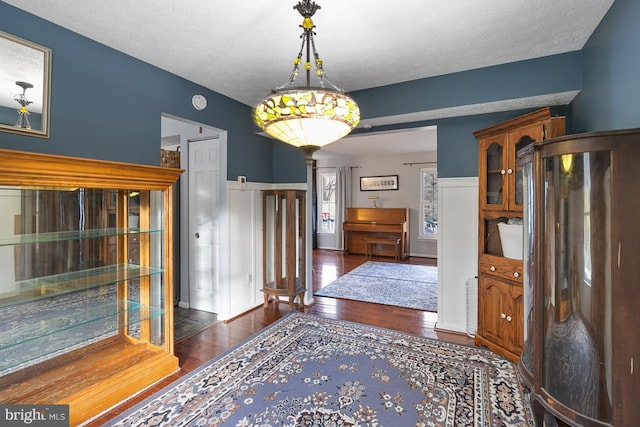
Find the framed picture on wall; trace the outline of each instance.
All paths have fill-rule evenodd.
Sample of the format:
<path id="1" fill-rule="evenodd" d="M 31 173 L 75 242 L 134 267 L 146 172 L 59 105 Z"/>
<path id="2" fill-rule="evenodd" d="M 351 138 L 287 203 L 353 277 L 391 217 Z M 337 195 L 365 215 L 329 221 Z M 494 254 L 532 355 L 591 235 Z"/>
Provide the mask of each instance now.
<path id="1" fill-rule="evenodd" d="M 398 179 L 398 175 L 389 175 L 385 176 L 378 176 L 360 177 L 360 191 L 374 191 L 395 190 L 399 190 Z"/>

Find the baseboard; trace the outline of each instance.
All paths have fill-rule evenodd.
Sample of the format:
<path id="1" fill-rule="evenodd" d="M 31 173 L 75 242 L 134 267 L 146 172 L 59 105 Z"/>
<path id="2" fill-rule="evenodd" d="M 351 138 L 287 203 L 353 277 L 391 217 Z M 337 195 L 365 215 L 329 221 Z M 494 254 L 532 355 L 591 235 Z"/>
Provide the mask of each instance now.
<path id="1" fill-rule="evenodd" d="M 437 255 L 427 254 L 415 254 L 411 253 L 410 252 L 409 257 L 419 258 L 436 259 L 438 258 Z"/>
<path id="2" fill-rule="evenodd" d="M 180 301 L 178 304 L 179 307 L 183 308 L 188 309 L 190 308 L 190 304 L 188 302 Z"/>
<path id="3" fill-rule="evenodd" d="M 461 330 L 455 326 L 453 325 L 448 325 L 437 322 L 435 326 L 434 325 L 434 329 L 437 333 L 437 331 L 448 333 L 466 335 L 467 333 L 466 328 L 465 330 Z"/>

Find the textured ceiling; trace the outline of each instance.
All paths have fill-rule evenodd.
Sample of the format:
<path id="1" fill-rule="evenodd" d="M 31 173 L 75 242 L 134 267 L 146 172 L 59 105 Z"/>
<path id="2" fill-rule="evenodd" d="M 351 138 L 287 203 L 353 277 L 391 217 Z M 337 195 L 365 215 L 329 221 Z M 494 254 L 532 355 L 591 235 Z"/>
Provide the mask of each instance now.
<path id="1" fill-rule="evenodd" d="M 614 0 L 405 0 L 401 2 L 374 0 L 318 0 L 321 8 L 313 18 L 316 28 L 316 48 L 323 59 L 327 75 L 338 87 L 351 91 L 578 50 L 582 48 Z M 272 89 L 284 83 L 291 72 L 292 62 L 300 47 L 301 17 L 293 7 L 295 0 L 59 0 L 3 0 L 10 4 L 248 105 L 254 105 Z"/>

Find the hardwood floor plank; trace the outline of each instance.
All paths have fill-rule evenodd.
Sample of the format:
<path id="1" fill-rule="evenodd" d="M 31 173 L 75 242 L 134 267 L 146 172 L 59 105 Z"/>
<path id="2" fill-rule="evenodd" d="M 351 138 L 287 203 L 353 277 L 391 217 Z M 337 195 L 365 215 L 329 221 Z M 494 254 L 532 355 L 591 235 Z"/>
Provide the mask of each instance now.
<path id="1" fill-rule="evenodd" d="M 91 427 L 98 426 L 121 413 L 160 389 L 197 368 L 209 360 L 233 347 L 290 312 L 287 302 L 272 304 L 267 308 L 260 306 L 226 323 L 219 322 L 194 335 L 175 344 L 175 354 L 179 357 L 181 370 L 131 399 L 123 403 L 89 423 Z M 303 312 L 316 314 L 324 317 L 362 323 L 412 334 L 468 345 L 474 345 L 473 339 L 463 334 L 436 331 L 437 314 L 428 312 L 398 307 L 385 306 L 377 304 L 322 297 L 314 297 L 314 304 L 304 308 Z M 341 251 L 315 250 L 313 254 L 313 264 L 312 275 L 314 292 L 369 260 L 363 255 L 352 254 L 344 256 Z M 410 257 L 407 261 L 397 261 L 392 257 L 378 257 L 374 261 L 436 266 L 436 259 Z"/>

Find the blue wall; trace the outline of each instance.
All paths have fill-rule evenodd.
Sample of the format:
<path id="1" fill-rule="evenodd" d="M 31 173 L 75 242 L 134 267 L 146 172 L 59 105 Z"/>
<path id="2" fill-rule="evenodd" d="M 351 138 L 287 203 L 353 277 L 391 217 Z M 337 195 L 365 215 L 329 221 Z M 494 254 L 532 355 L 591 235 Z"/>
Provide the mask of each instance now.
<path id="1" fill-rule="evenodd" d="M 272 140 L 256 135 L 249 107 L 184 79 L 126 55 L 6 4 L 0 1 L 0 30 L 37 43 L 52 49 L 52 64 L 50 138 L 46 139 L 0 132 L 0 147 L 4 148 L 153 165 L 160 165 L 161 114 L 165 113 L 228 131 L 228 177 L 233 180 L 238 175 L 246 175 L 249 181 L 272 182 Z M 197 93 L 205 95 L 209 102 L 206 110 L 198 111 L 191 106 L 191 97 Z M 294 179 L 306 180 L 306 172 L 302 161 L 299 167 L 291 171 Z"/>
<path id="2" fill-rule="evenodd" d="M 587 132 L 640 127 L 640 24 L 640 3 L 636 0 L 616 0 L 609 11 L 583 49 L 584 79 L 584 87 L 582 92 L 572 105 L 573 110 L 575 132 Z"/>
<path id="3" fill-rule="evenodd" d="M 284 144 L 256 135 L 256 128 L 251 119 L 250 107 L 102 45 L 8 5 L 0 1 L 0 29 L 51 48 L 53 53 L 51 116 L 51 137 L 45 139 L 0 132 L 0 147 L 6 148 L 146 164 L 159 164 L 160 120 L 162 112 L 228 131 L 228 179 L 245 174 L 249 181 L 276 182 L 301 182 L 306 180 L 303 153 Z M 363 119 L 573 90 L 582 90 L 569 112 L 569 132 L 576 132 L 636 127 L 640 125 L 640 78 L 638 73 L 640 58 L 636 44 L 640 37 L 640 2 L 632 0 L 617 0 L 582 52 L 574 52 L 359 91 L 350 93 L 361 107 Z M 477 143 L 471 132 L 528 111 L 509 112 L 453 118 L 398 125 L 392 128 L 438 125 L 439 174 L 443 177 L 477 176 Z M 208 97 L 209 107 L 199 112 L 192 108 L 190 100 L 196 92 Z"/>
<path id="4" fill-rule="evenodd" d="M 564 54 L 456 73 L 354 92 L 350 93 L 361 107 L 363 118 L 379 117 L 474 104 L 578 90 L 582 87 L 581 52 L 571 52 Z M 438 125 L 438 177 L 464 177 L 477 176 L 477 140 L 471 135 L 474 131 L 526 113 L 533 110 L 520 110 L 500 113 L 477 115 L 391 126 L 384 129 L 376 128 L 372 132 L 393 128 Z"/>
<path id="5" fill-rule="evenodd" d="M 360 104 L 363 119 L 410 113 L 418 111 L 426 111 L 452 107 L 548 94 L 581 89 L 582 85 L 581 74 L 581 51 L 568 53 L 439 76 L 375 88 L 352 92 L 351 96 Z"/>

